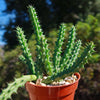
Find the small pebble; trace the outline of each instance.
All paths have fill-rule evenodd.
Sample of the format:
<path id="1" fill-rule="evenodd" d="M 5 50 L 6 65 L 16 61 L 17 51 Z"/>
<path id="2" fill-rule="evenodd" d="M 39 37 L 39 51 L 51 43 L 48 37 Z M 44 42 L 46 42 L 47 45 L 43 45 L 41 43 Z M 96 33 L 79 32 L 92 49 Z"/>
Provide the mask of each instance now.
<path id="1" fill-rule="evenodd" d="M 57 85 L 57 82 L 52 82 L 53 85 Z"/>
<path id="2" fill-rule="evenodd" d="M 62 85 L 66 83 L 67 82 L 63 81 L 61 81 L 57 84 Z"/>
<path id="3" fill-rule="evenodd" d="M 45 76 L 44 75 L 43 80 L 47 79 L 47 76 Z"/>
<path id="4" fill-rule="evenodd" d="M 46 86 L 46 84 L 42 83 L 39 84 L 42 86 Z"/>
<path id="5" fill-rule="evenodd" d="M 65 82 L 65 85 L 71 84 L 69 82 Z"/>
<path id="6" fill-rule="evenodd" d="M 64 79 L 65 81 L 69 80 L 73 80 L 73 77 L 69 76 L 70 77 L 67 77 Z"/>
<path id="7" fill-rule="evenodd" d="M 76 81 L 77 79 L 76 75 L 72 74 L 72 76 Z"/>
<path id="8" fill-rule="evenodd" d="M 42 85 L 40 84 L 42 80 L 42 79 L 37 79 L 36 84 L 37 85 Z"/>

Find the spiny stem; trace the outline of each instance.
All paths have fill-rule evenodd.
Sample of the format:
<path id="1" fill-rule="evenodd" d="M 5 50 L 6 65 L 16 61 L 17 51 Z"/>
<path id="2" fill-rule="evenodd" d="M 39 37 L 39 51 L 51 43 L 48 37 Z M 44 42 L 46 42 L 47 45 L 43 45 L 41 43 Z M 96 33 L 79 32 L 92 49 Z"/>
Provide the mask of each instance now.
<path id="1" fill-rule="evenodd" d="M 91 56 L 94 51 L 94 48 L 95 46 L 93 42 L 88 43 L 90 44 L 86 44 L 86 47 L 85 47 L 83 52 L 81 53 L 80 57 L 78 57 L 76 62 L 74 63 L 73 67 L 78 67 L 76 68 L 83 67 L 88 61 L 88 60 Z"/>
<path id="2" fill-rule="evenodd" d="M 41 44 L 41 37 L 43 34 L 40 24 L 39 20 L 38 19 L 37 14 L 35 10 L 36 9 L 31 6 L 30 5 L 28 9 L 30 17 L 34 30 L 34 31 L 36 35 L 36 43 L 37 41 L 36 46 L 37 55 L 36 64 L 36 73 L 39 78 L 39 73 L 42 73 L 43 69 L 42 60 L 42 56 L 41 47 L 42 49 Z"/>
<path id="3" fill-rule="evenodd" d="M 34 30 L 36 34 L 37 46 L 37 59 L 36 64 L 37 62 L 37 69 L 36 67 L 37 71 L 42 72 L 43 72 L 42 68 L 43 70 L 43 66 L 40 66 L 40 63 L 44 63 L 45 66 L 46 64 L 45 69 L 46 70 L 48 75 L 51 75 L 53 71 L 52 70 L 52 65 L 51 64 L 49 51 L 47 41 L 45 38 L 45 36 L 44 36 L 39 22 L 35 9 L 31 6 L 29 6 L 29 12 L 33 27 L 34 27 Z"/>
<path id="4" fill-rule="evenodd" d="M 63 70 L 61 66 L 60 72 L 61 71 L 62 71 L 66 69 L 69 69 L 72 65 L 73 67 L 73 65 L 76 60 L 80 50 L 81 45 L 81 41 L 79 39 L 76 43 L 75 41 L 75 45 L 70 57 L 69 56 L 69 60 L 65 61 L 67 62 L 62 65 L 64 65 Z"/>
<path id="5" fill-rule="evenodd" d="M 56 73 L 59 69 L 59 67 L 61 56 L 61 51 L 62 53 L 61 48 L 63 43 L 65 32 L 65 25 L 63 24 L 61 24 L 58 38 L 56 42 L 54 53 L 53 58 L 53 63 L 55 70 L 54 72 Z"/>
<path id="6" fill-rule="evenodd" d="M 26 61 L 24 56 L 22 55 L 20 55 L 19 58 L 22 62 L 26 64 Z"/>
<path id="7" fill-rule="evenodd" d="M 14 80 L 16 81 L 13 82 L 8 84 L 8 87 L 2 91 L 2 94 L 0 96 L 0 100 L 5 100 L 10 99 L 12 94 L 15 93 L 17 93 L 17 91 L 19 87 L 23 87 L 27 81 L 31 81 L 36 80 L 36 76 L 34 75 L 25 75 L 21 77 Z"/>
<path id="8" fill-rule="evenodd" d="M 75 41 L 75 37 L 76 33 L 75 31 L 75 27 L 73 26 L 69 35 L 68 44 L 66 49 L 64 53 L 64 55 L 61 60 L 59 67 L 61 67 L 62 70 L 64 67 L 64 65 L 68 64 L 65 62 L 68 62 L 69 59 L 73 49 Z"/>
<path id="9" fill-rule="evenodd" d="M 26 62 L 28 66 L 28 70 L 30 74 L 35 74 L 35 70 L 34 63 L 32 59 L 32 56 L 28 47 L 27 40 L 26 41 L 25 36 L 23 30 L 19 27 L 16 28 L 16 29 L 18 40 L 19 38 L 19 42 L 23 51 L 23 54 L 25 58 Z"/>
<path id="10" fill-rule="evenodd" d="M 43 34 L 41 38 L 42 42 L 41 40 L 42 44 L 42 53 L 43 51 L 42 56 L 42 62 L 44 63 L 45 67 L 45 69 L 48 75 L 52 75 L 53 73 L 53 68 L 52 64 L 50 60 L 50 55 L 48 47 L 47 40 L 46 40 L 44 35 Z"/>

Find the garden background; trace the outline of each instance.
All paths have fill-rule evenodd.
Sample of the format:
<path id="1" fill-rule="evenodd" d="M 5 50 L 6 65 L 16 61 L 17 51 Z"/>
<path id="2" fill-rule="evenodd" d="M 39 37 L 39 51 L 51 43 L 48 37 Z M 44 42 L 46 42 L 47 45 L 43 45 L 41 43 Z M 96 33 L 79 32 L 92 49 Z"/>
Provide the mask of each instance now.
<path id="1" fill-rule="evenodd" d="M 66 37 L 65 43 L 67 43 L 67 41 L 68 33 L 72 25 L 76 26 L 77 37 L 81 39 L 83 43 L 83 47 L 85 42 L 94 41 L 96 47 L 95 48 L 95 52 L 89 61 L 89 64 L 85 65 L 85 69 L 80 70 L 81 78 L 79 85 L 77 92 L 76 90 L 75 100 L 99 100 L 100 98 L 100 0 L 0 0 L 5 2 L 6 6 L 6 8 L 1 12 L 4 13 L 4 16 L 10 15 L 12 17 L 7 17 L 8 19 L 7 23 L 5 25 L 1 23 L 0 24 L 0 32 L 4 30 L 3 40 L 1 41 L 3 41 L 5 45 L 2 44 L 0 47 L 0 92 L 1 92 L 3 88 L 7 87 L 7 83 L 13 81 L 15 77 L 19 77 L 24 74 L 26 74 L 26 66 L 19 61 L 18 57 L 22 52 L 18 42 L 17 39 L 15 30 L 16 26 L 24 27 L 23 28 L 24 31 L 25 29 L 25 33 L 27 40 L 28 38 L 28 43 L 32 53 L 33 57 L 34 61 L 35 59 L 36 52 L 35 49 L 35 36 L 29 18 L 27 9 L 28 5 L 32 5 L 35 7 L 39 17 L 44 33 L 46 36 L 48 40 L 49 46 L 52 53 L 54 48 L 54 46 L 56 39 L 60 23 L 64 22 L 66 24 L 66 28 L 67 28 L 65 37 Z M 29 100 L 25 88 L 19 88 L 18 93 L 19 94 L 13 94 L 12 96 L 13 100 Z M 0 8 L 3 7 L 2 2 Z M 64 44 L 63 49 L 66 48 Z M 0 19 L 2 15 L 0 13 Z M 4 21 L 6 20 L 1 20 Z"/>

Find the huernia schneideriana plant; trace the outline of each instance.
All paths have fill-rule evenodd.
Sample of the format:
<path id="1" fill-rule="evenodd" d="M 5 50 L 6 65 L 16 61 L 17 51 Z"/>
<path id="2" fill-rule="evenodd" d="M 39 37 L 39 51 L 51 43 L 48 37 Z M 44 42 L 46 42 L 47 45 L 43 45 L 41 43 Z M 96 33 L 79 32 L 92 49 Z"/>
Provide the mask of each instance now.
<path id="1" fill-rule="evenodd" d="M 10 98 L 13 93 L 16 93 L 18 88 L 24 86 L 27 81 L 34 81 L 38 78 L 42 78 L 44 76 L 42 75 L 47 75 L 47 79 L 43 80 L 44 83 L 49 84 L 54 81 L 57 81 L 66 77 L 66 76 L 78 71 L 79 69 L 84 67 L 84 66 L 88 61 L 89 57 L 91 56 L 94 51 L 94 44 L 93 42 L 87 43 L 85 47 L 82 50 L 82 52 L 80 52 L 80 48 L 82 48 L 82 45 L 81 40 L 76 40 L 76 31 L 74 26 L 73 25 L 69 34 L 68 41 L 66 48 L 62 56 L 62 47 L 64 40 L 65 32 L 66 28 L 64 23 L 61 24 L 57 40 L 55 44 L 55 49 L 53 55 L 53 57 L 50 56 L 50 52 L 47 41 L 46 37 L 43 34 L 40 23 L 38 19 L 37 14 L 35 10 L 36 9 L 31 6 L 28 7 L 30 17 L 34 31 L 36 35 L 36 48 L 37 54 L 36 61 L 33 61 L 32 56 L 28 47 L 27 40 L 25 39 L 24 30 L 23 32 L 22 28 L 18 27 L 16 29 L 17 36 L 22 49 L 23 53 L 19 58 L 26 64 L 27 64 L 28 75 L 24 75 L 21 77 L 17 79 L 16 78 L 14 82 L 8 84 L 8 86 L 6 89 L 2 90 L 2 92 L 0 96 L 0 100 L 6 100 Z"/>

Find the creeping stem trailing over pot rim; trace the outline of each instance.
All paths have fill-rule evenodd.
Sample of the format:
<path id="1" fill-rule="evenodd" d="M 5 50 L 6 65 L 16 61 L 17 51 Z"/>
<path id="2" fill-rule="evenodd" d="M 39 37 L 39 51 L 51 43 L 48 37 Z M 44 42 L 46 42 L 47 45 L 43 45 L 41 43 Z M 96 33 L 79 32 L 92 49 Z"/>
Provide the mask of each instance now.
<path id="1" fill-rule="evenodd" d="M 27 64 L 28 75 L 25 75 L 20 78 L 16 79 L 15 80 L 13 83 L 9 83 L 7 88 L 3 90 L 0 96 L 0 100 L 6 100 L 10 98 L 12 93 L 16 93 L 18 88 L 24 86 L 24 84 L 28 81 L 34 81 L 38 78 L 42 78 L 44 74 L 48 76 L 47 79 L 43 80 L 44 83 L 49 84 L 53 81 L 57 81 L 61 79 L 61 78 L 65 78 L 66 76 L 78 71 L 79 69 L 84 67 L 84 64 L 86 64 L 89 58 L 94 51 L 94 44 L 93 42 L 87 43 L 85 47 L 80 46 L 82 45 L 81 40 L 76 40 L 76 31 L 74 26 L 73 25 L 69 34 L 68 41 L 66 48 L 62 56 L 62 47 L 64 39 L 65 31 L 66 28 L 65 27 L 64 23 L 61 24 L 57 40 L 55 44 L 55 48 L 52 59 L 50 56 L 50 49 L 49 51 L 47 40 L 41 28 L 40 23 L 38 19 L 37 14 L 35 10 L 36 9 L 31 6 L 28 7 L 30 17 L 31 19 L 33 28 L 36 35 L 36 48 L 37 54 L 36 61 L 34 62 L 31 55 L 30 50 L 28 47 L 27 41 L 25 38 L 24 31 L 19 27 L 16 28 L 16 31 L 19 42 L 23 51 L 23 54 L 19 57 L 22 62 L 26 64 Z M 80 48 L 82 48 L 81 52 L 80 53 Z"/>

